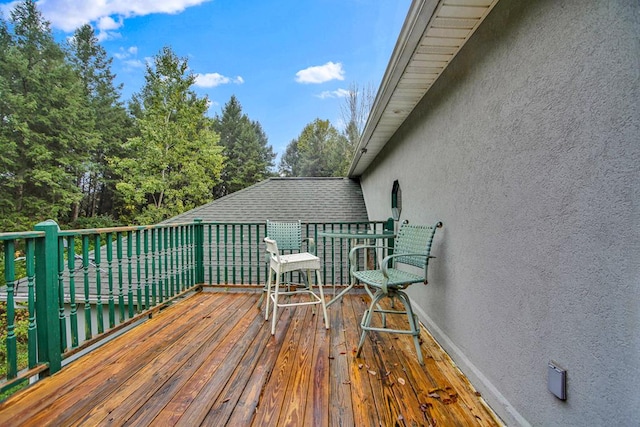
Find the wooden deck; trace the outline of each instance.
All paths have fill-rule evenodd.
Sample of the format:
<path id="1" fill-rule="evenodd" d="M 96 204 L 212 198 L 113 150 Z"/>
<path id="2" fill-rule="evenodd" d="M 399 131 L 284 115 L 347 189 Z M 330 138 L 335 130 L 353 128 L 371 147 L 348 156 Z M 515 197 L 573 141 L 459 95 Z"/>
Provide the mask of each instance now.
<path id="1" fill-rule="evenodd" d="M 359 294 L 349 295 L 329 308 L 330 331 L 324 329 L 321 314 L 313 315 L 309 305 L 282 310 L 275 337 L 271 337 L 269 325 L 255 307 L 258 295 L 254 293 L 223 293 L 201 292 L 164 310 L 148 321 L 67 366 L 60 372 L 33 385 L 0 404 L 0 425 L 92 425 L 273 426 L 280 425 L 303 426 L 398 426 L 500 425 L 468 382 L 453 365 L 448 357 L 424 330 L 422 335 L 425 367 L 418 365 L 411 337 L 377 333 L 367 340 L 362 357 L 356 360 L 354 352 L 358 339 L 359 321 L 368 297 Z"/>

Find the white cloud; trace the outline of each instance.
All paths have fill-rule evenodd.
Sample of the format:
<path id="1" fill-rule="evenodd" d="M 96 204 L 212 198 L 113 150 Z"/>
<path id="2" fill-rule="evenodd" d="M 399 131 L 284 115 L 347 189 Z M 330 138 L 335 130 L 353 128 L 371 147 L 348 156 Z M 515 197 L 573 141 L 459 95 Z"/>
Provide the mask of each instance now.
<path id="1" fill-rule="evenodd" d="M 342 88 L 332 91 L 324 91 L 318 95 L 316 96 L 322 99 L 333 98 L 343 98 L 349 96 L 350 92 L 349 90 L 343 89 Z"/>
<path id="2" fill-rule="evenodd" d="M 97 21 L 96 26 L 99 31 L 107 31 L 114 30 L 118 29 L 123 26 L 123 21 L 120 17 L 117 21 L 110 16 L 102 16 Z"/>
<path id="3" fill-rule="evenodd" d="M 67 32 L 71 32 L 83 25 L 89 23 L 96 23 L 98 29 L 104 19 L 110 19 L 113 24 L 121 24 L 115 28 L 105 28 L 101 31 L 111 31 L 122 26 L 125 18 L 137 16 L 143 16 L 156 13 L 175 14 L 179 13 L 190 7 L 196 6 L 212 0 L 80 0 L 38 0 L 37 5 L 45 18 L 50 21 L 53 27 Z"/>
<path id="4" fill-rule="evenodd" d="M 125 60 L 137 55 L 138 49 L 136 46 L 132 46 L 126 49 L 122 47 L 119 48 L 119 51 L 113 54 L 114 57 L 121 60 Z"/>
<path id="5" fill-rule="evenodd" d="M 144 62 L 138 59 L 128 59 L 130 60 L 125 60 L 124 63 L 127 66 L 131 68 L 144 68 L 145 66 Z"/>
<path id="6" fill-rule="evenodd" d="M 326 62 L 328 63 L 320 66 L 314 66 L 301 70 L 296 73 L 296 82 L 303 83 L 322 83 L 333 80 L 344 80 L 344 71 L 341 63 Z"/>
<path id="7" fill-rule="evenodd" d="M 227 84 L 231 83 L 240 84 L 244 83 L 244 79 L 240 76 L 233 78 L 227 77 L 222 75 L 218 73 L 206 73 L 204 74 L 195 74 L 196 78 L 195 85 L 199 87 L 207 88 L 211 88 L 216 87 L 223 84 Z"/>

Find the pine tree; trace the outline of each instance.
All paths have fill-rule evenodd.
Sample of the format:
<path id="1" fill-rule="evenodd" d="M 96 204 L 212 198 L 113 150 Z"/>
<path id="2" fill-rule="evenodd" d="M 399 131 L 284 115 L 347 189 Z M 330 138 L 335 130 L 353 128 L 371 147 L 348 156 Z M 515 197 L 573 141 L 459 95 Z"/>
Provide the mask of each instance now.
<path id="1" fill-rule="evenodd" d="M 75 204 L 72 220 L 76 220 L 79 215 L 90 217 L 112 213 L 114 202 L 113 198 L 115 187 L 114 177 L 106 158 L 120 154 L 121 146 L 132 133 L 132 124 L 120 99 L 121 85 L 114 85 L 115 76 L 111 71 L 112 58 L 108 58 L 106 51 L 99 43 L 92 27 L 87 24 L 76 30 L 69 42 L 72 62 L 82 81 L 83 89 L 89 108 L 91 135 L 87 142 L 90 153 L 90 160 L 83 170 L 78 171 L 77 183 L 83 194 L 82 202 Z"/>
<path id="2" fill-rule="evenodd" d="M 8 23 L 3 20 L 1 25 L 0 48 L 0 116 L 3 122 L 0 132 L 0 146 L 2 160 L 0 174 L 0 214 L 2 228 L 23 228 L 49 217 L 64 222 L 68 217 L 71 205 L 81 199 L 81 193 L 75 183 L 78 167 L 87 161 L 88 125 L 91 119 L 86 115 L 87 107 L 78 76 L 66 60 L 65 52 L 54 40 L 49 25 L 38 10 L 34 1 L 27 0 L 15 6 Z"/>
<path id="3" fill-rule="evenodd" d="M 271 175 L 270 170 L 273 166 L 275 155 L 272 148 L 268 143 L 268 139 L 259 122 L 250 120 L 247 115 L 242 113 L 242 108 L 236 97 L 232 96 L 223 108 L 222 115 L 215 118 L 214 123 L 214 129 L 220 134 L 221 144 L 224 148 L 224 154 L 227 159 L 222 176 L 222 183 L 216 187 L 216 195 L 220 197 L 234 192 L 254 184 Z"/>

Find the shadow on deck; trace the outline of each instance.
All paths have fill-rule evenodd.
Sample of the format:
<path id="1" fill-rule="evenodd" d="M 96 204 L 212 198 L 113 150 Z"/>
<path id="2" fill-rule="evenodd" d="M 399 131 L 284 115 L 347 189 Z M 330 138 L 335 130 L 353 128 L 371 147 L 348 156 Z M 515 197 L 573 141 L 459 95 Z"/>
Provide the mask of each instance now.
<path id="1" fill-rule="evenodd" d="M 321 315 L 314 315 L 309 305 L 282 310 L 275 337 L 270 336 L 270 324 L 255 307 L 259 294 L 200 292 L 164 310 L 148 321 L 68 365 L 60 372 L 18 393 L 0 404 L 0 425 L 208 425 L 215 426 L 318 425 L 322 426 L 463 425 L 493 426 L 500 423 L 438 345 L 423 328 L 422 335 L 425 367 L 418 365 L 411 337 L 403 335 L 371 334 L 365 345 L 362 357 L 356 360 L 354 350 L 358 342 L 360 317 L 366 308 L 367 295 L 353 293 L 329 308 L 331 330 L 324 329 Z"/>

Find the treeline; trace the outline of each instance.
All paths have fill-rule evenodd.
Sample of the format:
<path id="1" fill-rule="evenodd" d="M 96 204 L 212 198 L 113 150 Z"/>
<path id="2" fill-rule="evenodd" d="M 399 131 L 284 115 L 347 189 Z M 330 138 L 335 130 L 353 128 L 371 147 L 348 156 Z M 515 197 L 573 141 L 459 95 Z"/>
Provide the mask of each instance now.
<path id="1" fill-rule="evenodd" d="M 91 227 L 141 223 L 155 223 L 264 179 L 272 173 L 275 155 L 260 124 L 244 115 L 238 100 L 233 97 L 224 107 L 221 116 L 207 117 L 208 99 L 196 95 L 192 88 L 196 77 L 189 71 L 186 59 L 179 58 L 170 48 L 163 48 L 146 67 L 145 84 L 126 107 L 121 100 L 121 86 L 116 84 L 111 61 L 90 25 L 81 26 L 63 45 L 55 41 L 49 24 L 38 10 L 34 1 L 23 1 L 15 6 L 8 19 L 0 18 L 0 232 L 30 229 L 35 223 L 51 217 L 66 227 Z"/>
<path id="2" fill-rule="evenodd" d="M 209 101 L 192 90 L 196 78 L 189 70 L 187 60 L 179 57 L 168 47 L 163 48 L 146 67 L 144 87 L 126 104 L 121 100 L 122 86 L 115 83 L 115 75 L 111 70 L 112 60 L 100 44 L 91 25 L 84 25 L 63 43 L 56 42 L 49 24 L 43 17 L 33 0 L 26 0 L 17 4 L 8 18 L 0 18 L 0 232 L 32 229 L 35 223 L 51 218 L 66 228 L 86 228 L 155 223 L 249 186 L 275 174 L 275 154 L 261 125 L 244 114 L 237 98 L 233 95 L 216 117 L 207 116 Z M 329 121 L 317 119 L 306 126 L 298 137 L 289 143 L 277 169 L 280 176 L 346 176 L 372 99 L 372 91 L 352 85 L 342 111 L 344 131 L 340 132 Z"/>
<path id="3" fill-rule="evenodd" d="M 283 176 L 347 176 L 352 159 L 373 101 L 373 90 L 370 86 L 360 87 L 356 84 L 351 84 L 341 111 L 341 120 L 344 125 L 344 131 L 340 131 L 327 120 L 317 119 L 306 125 L 298 137 L 290 142 L 280 160 L 279 167 L 279 173 Z"/>

